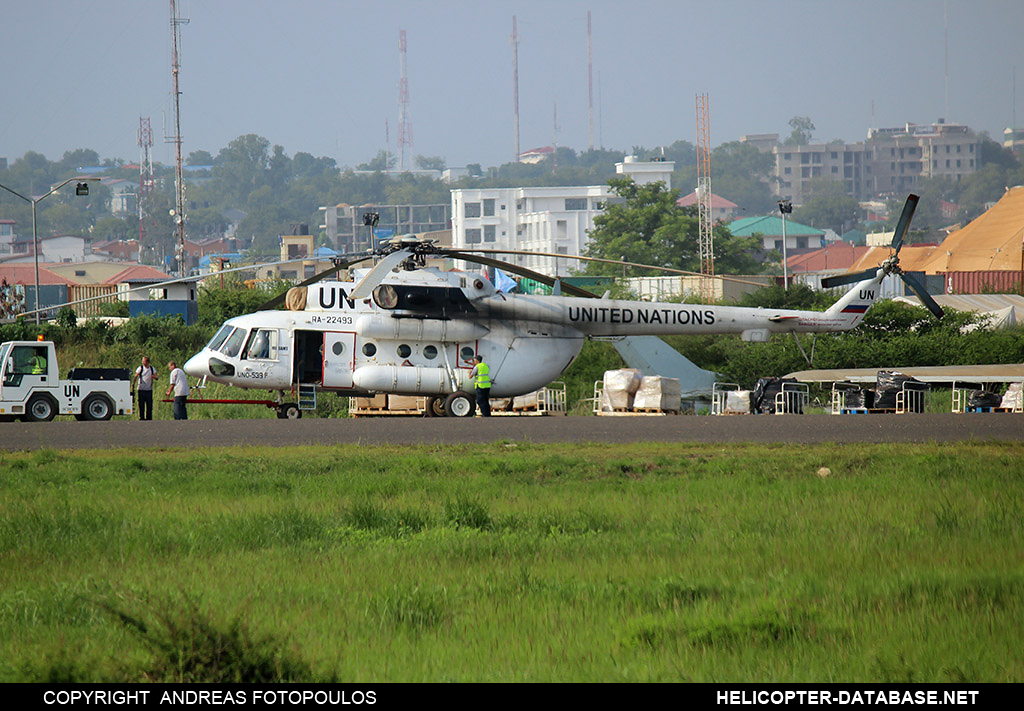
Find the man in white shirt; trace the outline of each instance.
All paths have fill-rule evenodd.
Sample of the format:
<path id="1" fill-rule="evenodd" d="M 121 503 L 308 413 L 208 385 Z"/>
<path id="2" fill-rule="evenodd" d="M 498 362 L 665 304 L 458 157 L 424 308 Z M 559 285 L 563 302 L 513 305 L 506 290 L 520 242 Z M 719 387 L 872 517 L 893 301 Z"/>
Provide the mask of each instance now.
<path id="1" fill-rule="evenodd" d="M 177 367 L 175 361 L 170 361 L 167 368 L 171 371 L 170 378 L 170 385 L 165 394 L 171 396 L 172 390 L 174 394 L 173 403 L 173 415 L 175 420 L 187 420 L 187 414 L 186 403 L 190 390 L 185 372 L 181 369 Z"/>
<path id="2" fill-rule="evenodd" d="M 132 388 L 137 384 L 139 415 L 139 420 L 152 420 L 153 387 L 153 383 L 158 377 L 156 369 L 150 365 L 149 356 L 142 356 L 142 366 L 137 368 L 132 378 Z"/>

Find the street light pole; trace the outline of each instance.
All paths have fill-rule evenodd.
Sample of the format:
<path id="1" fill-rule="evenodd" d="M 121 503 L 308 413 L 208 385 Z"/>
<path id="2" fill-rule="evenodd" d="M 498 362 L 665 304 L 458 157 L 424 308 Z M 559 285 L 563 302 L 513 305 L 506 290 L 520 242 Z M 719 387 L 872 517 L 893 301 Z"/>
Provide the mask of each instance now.
<path id="1" fill-rule="evenodd" d="M 784 291 L 788 291 L 787 237 L 786 232 L 786 215 L 792 213 L 792 203 L 788 200 L 778 201 L 779 208 L 782 218 L 782 231 L 783 261 Z"/>
<path id="2" fill-rule="evenodd" d="M 34 262 L 36 325 L 40 325 L 40 294 L 39 271 L 39 246 L 37 228 L 37 203 L 56 192 L 70 182 L 77 182 L 76 194 L 88 194 L 87 181 L 100 181 L 99 177 L 75 177 L 66 180 L 38 198 L 29 198 L 0 183 L 1 188 L 31 204 Z"/>

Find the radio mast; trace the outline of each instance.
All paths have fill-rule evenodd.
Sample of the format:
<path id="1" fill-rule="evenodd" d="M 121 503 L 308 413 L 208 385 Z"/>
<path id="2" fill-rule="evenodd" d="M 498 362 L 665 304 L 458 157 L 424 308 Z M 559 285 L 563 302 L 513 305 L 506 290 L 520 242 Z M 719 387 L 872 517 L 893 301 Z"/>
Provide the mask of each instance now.
<path id="1" fill-rule="evenodd" d="M 139 121 L 138 140 L 140 151 L 140 171 L 139 188 L 137 198 L 137 210 L 139 222 L 138 230 L 139 248 L 139 261 L 142 261 L 142 245 L 145 233 L 144 220 L 144 205 L 146 197 L 150 195 L 154 187 L 154 170 L 151 151 L 153 140 L 151 125 L 149 117 L 140 117 Z"/>
<path id="2" fill-rule="evenodd" d="M 181 131 L 180 116 L 180 93 L 179 84 L 180 62 L 179 57 L 180 35 L 180 26 L 190 21 L 177 16 L 176 0 L 170 0 L 172 39 L 172 68 L 174 111 L 174 135 L 167 140 L 175 144 L 175 187 L 176 197 L 173 218 L 175 226 L 175 247 L 179 276 L 187 276 L 188 266 L 186 260 L 185 237 L 185 209 Z"/>
<path id="3" fill-rule="evenodd" d="M 697 149 L 697 182 L 696 193 L 699 223 L 699 246 L 701 281 L 701 298 L 704 304 L 714 301 L 714 261 L 712 211 L 711 170 L 709 130 L 709 99 L 707 94 L 697 94 L 696 99 Z"/>
<path id="4" fill-rule="evenodd" d="M 408 119 L 409 96 L 406 59 L 406 31 L 401 29 L 399 41 L 400 64 L 399 105 L 398 145 L 399 149 L 399 171 L 409 170 L 406 158 L 406 146 L 411 148 L 413 144 L 412 131 L 412 126 Z"/>

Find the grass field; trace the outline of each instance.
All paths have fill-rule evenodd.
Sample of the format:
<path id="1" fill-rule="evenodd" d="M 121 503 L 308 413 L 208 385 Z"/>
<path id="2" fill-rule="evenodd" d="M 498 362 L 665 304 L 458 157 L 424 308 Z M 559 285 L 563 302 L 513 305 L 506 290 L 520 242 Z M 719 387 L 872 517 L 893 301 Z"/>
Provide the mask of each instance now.
<path id="1" fill-rule="evenodd" d="M 1024 681 L 1024 444 L 755 446 L 751 445 L 538 445 L 508 441 L 483 446 L 263 448 L 0 453 L 0 681 L 234 680 L 455 681 Z"/>

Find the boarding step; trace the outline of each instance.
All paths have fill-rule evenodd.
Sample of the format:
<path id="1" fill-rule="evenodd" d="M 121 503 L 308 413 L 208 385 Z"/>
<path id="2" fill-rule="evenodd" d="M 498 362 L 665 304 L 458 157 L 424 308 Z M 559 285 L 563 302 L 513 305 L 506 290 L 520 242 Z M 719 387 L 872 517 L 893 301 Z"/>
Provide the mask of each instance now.
<path id="1" fill-rule="evenodd" d="M 298 406 L 300 410 L 315 410 L 317 406 L 317 396 L 315 384 L 308 384 L 300 383 L 298 387 Z"/>

